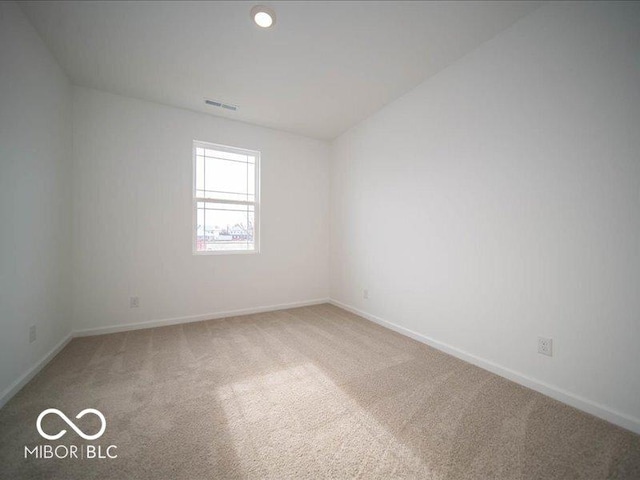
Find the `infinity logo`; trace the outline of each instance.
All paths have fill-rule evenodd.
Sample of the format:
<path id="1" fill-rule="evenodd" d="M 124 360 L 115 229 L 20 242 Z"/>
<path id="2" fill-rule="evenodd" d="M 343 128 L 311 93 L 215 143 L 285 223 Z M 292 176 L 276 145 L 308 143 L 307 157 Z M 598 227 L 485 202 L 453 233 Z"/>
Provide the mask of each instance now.
<path id="1" fill-rule="evenodd" d="M 62 430 L 58 433 L 54 435 L 47 434 L 42 430 L 41 425 L 42 419 L 47 415 L 52 413 L 57 415 L 61 418 L 81 437 L 86 440 L 94 440 L 102 436 L 106 428 L 106 420 L 103 414 L 98 410 L 91 408 L 86 409 L 81 411 L 75 418 L 79 419 L 88 413 L 92 413 L 99 417 L 101 421 L 101 427 L 98 433 L 93 435 L 87 435 L 82 432 L 64 413 L 57 409 L 53 408 L 49 408 L 41 412 L 37 419 L 37 429 L 41 436 L 49 440 L 56 440 L 64 435 L 68 430 Z"/>

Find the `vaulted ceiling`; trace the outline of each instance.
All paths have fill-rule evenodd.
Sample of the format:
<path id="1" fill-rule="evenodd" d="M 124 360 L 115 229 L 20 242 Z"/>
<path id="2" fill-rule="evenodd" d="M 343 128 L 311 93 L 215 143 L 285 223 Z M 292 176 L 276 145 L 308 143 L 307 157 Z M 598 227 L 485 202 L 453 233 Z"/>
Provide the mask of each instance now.
<path id="1" fill-rule="evenodd" d="M 249 12 L 259 2 L 104 2 L 46 1 L 20 3 L 22 8 L 74 84 L 203 112 L 323 139 L 335 137 L 485 42 L 539 6 L 541 2 L 350 2 L 264 2 L 276 11 L 277 22 L 271 29 L 261 29 L 252 22 Z M 205 97 L 240 106 L 235 113 L 203 104 Z"/>

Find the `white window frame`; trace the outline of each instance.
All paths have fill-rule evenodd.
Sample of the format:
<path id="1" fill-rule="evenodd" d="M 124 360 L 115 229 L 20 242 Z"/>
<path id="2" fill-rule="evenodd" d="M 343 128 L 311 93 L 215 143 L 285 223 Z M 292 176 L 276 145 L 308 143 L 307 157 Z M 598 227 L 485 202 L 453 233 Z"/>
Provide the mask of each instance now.
<path id="1" fill-rule="evenodd" d="M 253 150 L 196 140 L 194 140 L 192 150 L 192 251 L 193 255 L 224 255 L 247 254 L 256 254 L 260 253 L 260 168 L 261 152 Z M 196 148 L 204 148 L 244 155 L 252 155 L 255 159 L 255 173 L 254 202 L 248 201 L 233 200 L 196 197 Z M 217 203 L 222 203 L 238 205 L 249 205 L 254 206 L 254 249 L 250 250 L 235 250 L 201 251 L 197 251 L 197 206 L 198 202 Z"/>

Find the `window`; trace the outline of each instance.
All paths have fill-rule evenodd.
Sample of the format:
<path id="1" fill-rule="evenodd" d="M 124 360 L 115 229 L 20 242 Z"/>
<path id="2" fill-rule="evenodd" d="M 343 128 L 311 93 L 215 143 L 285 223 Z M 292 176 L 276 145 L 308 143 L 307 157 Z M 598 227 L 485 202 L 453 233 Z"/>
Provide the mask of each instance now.
<path id="1" fill-rule="evenodd" d="M 194 254 L 254 253 L 259 251 L 259 171 L 260 152 L 195 141 L 193 145 L 194 169 L 193 198 L 194 236 Z"/>

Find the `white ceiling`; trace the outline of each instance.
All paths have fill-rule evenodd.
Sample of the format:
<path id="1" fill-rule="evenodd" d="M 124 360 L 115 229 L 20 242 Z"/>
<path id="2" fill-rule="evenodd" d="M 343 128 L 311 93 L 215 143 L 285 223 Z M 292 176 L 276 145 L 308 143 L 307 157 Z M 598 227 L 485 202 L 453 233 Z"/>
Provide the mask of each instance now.
<path id="1" fill-rule="evenodd" d="M 263 2 L 276 10 L 277 24 L 268 30 L 258 28 L 250 19 L 249 11 L 256 2 L 72 2 L 68 1 L 22 2 L 21 6 L 74 84 L 204 112 L 323 139 L 333 138 L 472 50 L 539 6 L 540 2 Z M 204 97 L 240 106 L 238 112 L 229 112 L 204 105 Z"/>

